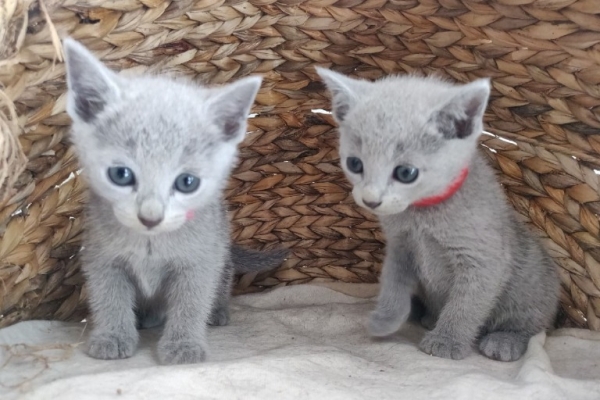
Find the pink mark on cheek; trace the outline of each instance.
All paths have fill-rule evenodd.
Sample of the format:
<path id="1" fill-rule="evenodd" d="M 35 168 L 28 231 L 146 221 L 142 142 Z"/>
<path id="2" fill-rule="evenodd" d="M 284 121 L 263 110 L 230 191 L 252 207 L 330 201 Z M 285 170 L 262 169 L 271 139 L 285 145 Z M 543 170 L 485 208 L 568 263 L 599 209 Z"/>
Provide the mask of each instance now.
<path id="1" fill-rule="evenodd" d="M 193 219 L 195 214 L 194 210 L 188 210 L 186 213 L 186 221 L 189 221 Z"/>

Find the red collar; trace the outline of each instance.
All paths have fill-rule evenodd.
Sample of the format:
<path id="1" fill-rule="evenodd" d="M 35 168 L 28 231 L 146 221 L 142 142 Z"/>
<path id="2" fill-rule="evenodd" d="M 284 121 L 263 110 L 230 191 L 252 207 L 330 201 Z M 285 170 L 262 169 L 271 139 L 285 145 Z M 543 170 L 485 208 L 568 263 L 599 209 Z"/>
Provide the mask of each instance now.
<path id="1" fill-rule="evenodd" d="M 465 167 L 460 173 L 458 177 L 454 179 L 448 187 L 441 193 L 437 195 L 429 197 L 424 198 L 413 203 L 412 205 L 418 207 L 424 207 L 437 205 L 448 199 L 454 195 L 461 187 L 465 181 L 468 175 L 469 171 L 468 167 Z"/>

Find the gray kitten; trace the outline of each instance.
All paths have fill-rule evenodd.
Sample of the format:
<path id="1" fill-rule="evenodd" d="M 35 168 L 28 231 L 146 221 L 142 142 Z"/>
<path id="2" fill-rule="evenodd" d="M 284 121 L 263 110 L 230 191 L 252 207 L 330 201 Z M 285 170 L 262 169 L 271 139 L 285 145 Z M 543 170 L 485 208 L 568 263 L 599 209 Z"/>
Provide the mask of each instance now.
<path id="1" fill-rule="evenodd" d="M 287 252 L 258 253 L 230 245 L 230 232 L 222 192 L 236 159 L 237 145 L 244 139 L 247 116 L 261 83 L 261 77 L 251 77 L 223 87 L 210 89 L 166 78 L 149 76 L 126 79 L 109 70 L 81 45 L 67 38 L 64 42 L 66 56 L 68 85 L 67 110 L 73 121 L 72 139 L 91 190 L 90 202 L 87 206 L 82 268 L 88 284 L 90 310 L 93 324 L 87 348 L 89 356 L 102 359 L 132 357 L 138 342 L 137 328 L 166 324 L 158 346 L 158 356 L 161 363 L 193 363 L 203 361 L 207 354 L 206 334 L 207 324 L 223 325 L 228 322 L 228 303 L 233 273 L 253 271 L 274 267 L 282 261 Z"/>
<path id="2" fill-rule="evenodd" d="M 557 308 L 559 283 L 555 264 L 537 241 L 517 220 L 514 210 L 509 206 L 491 168 L 476 150 L 490 90 L 488 79 L 481 79 L 465 85 L 457 86 L 435 78 L 391 77 L 374 82 L 353 79 L 319 67 L 318 72 L 332 93 L 334 118 L 339 122 L 341 164 L 353 187 L 353 196 L 358 204 L 378 215 L 387 240 L 387 251 L 381 278 L 382 285 L 376 309 L 371 316 L 368 328 L 373 336 L 387 336 L 397 331 L 409 317 L 412 294 L 421 290 L 427 313 L 421 321 L 429 331 L 419 345 L 422 351 L 439 357 L 461 359 L 467 356 L 477 341 L 480 351 L 489 358 L 506 361 L 519 359 L 526 351 L 529 338 L 551 326 Z"/>

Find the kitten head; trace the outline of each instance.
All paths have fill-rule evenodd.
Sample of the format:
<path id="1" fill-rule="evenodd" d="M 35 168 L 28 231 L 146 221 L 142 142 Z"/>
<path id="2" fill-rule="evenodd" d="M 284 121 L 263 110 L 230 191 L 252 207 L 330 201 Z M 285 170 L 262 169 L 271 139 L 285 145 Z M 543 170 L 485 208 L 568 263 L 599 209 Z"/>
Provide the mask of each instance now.
<path id="1" fill-rule="evenodd" d="M 432 77 L 420 78 L 412 76 L 390 77 L 374 82 L 353 79 L 319 67 L 317 71 L 332 94 L 333 115 L 339 125 L 341 165 L 353 187 L 353 196 L 358 204 L 379 215 L 399 214 L 412 204 L 424 198 L 440 194 L 452 183 L 469 164 L 477 146 L 477 140 L 483 129 L 482 120 L 490 90 L 489 80 L 481 79 L 466 85 L 457 86 Z"/>
<path id="2" fill-rule="evenodd" d="M 67 111 L 73 121 L 72 138 L 86 177 L 93 192 L 111 204 L 115 217 L 124 225 L 136 231 L 151 234 L 176 230 L 207 204 L 220 200 L 221 193 L 236 160 L 237 146 L 245 136 L 247 117 L 261 83 L 261 77 L 251 77 L 223 87 L 209 89 L 186 82 L 152 76 L 125 79 L 107 68 L 79 43 L 67 38 L 64 42 L 66 57 L 68 86 Z"/>

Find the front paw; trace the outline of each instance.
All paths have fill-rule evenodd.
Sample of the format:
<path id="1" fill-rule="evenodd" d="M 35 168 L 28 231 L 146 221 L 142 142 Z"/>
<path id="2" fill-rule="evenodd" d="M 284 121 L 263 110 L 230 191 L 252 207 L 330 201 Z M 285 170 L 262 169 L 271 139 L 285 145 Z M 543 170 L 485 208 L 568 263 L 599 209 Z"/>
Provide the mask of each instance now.
<path id="1" fill-rule="evenodd" d="M 457 340 L 450 336 L 439 334 L 432 332 L 428 332 L 420 344 L 420 349 L 426 353 L 438 357 L 459 360 L 464 359 L 471 351 L 471 345 Z"/>
<path id="2" fill-rule="evenodd" d="M 205 360 L 207 356 L 207 353 L 205 344 L 198 341 L 184 340 L 160 340 L 158 347 L 158 357 L 161 364 L 190 364 L 199 363 Z"/>
<path id="3" fill-rule="evenodd" d="M 128 358 L 132 356 L 137 347 L 138 341 L 137 331 L 136 334 L 127 335 L 125 334 L 116 334 L 112 333 L 108 334 L 92 334 L 88 341 L 87 350 L 88 355 L 94 358 L 107 360 Z"/>
<path id="4" fill-rule="evenodd" d="M 375 310 L 370 314 L 370 318 L 368 328 L 370 335 L 376 337 L 385 337 L 393 334 L 399 330 L 408 317 L 394 313 L 390 313 L 379 310 Z"/>

